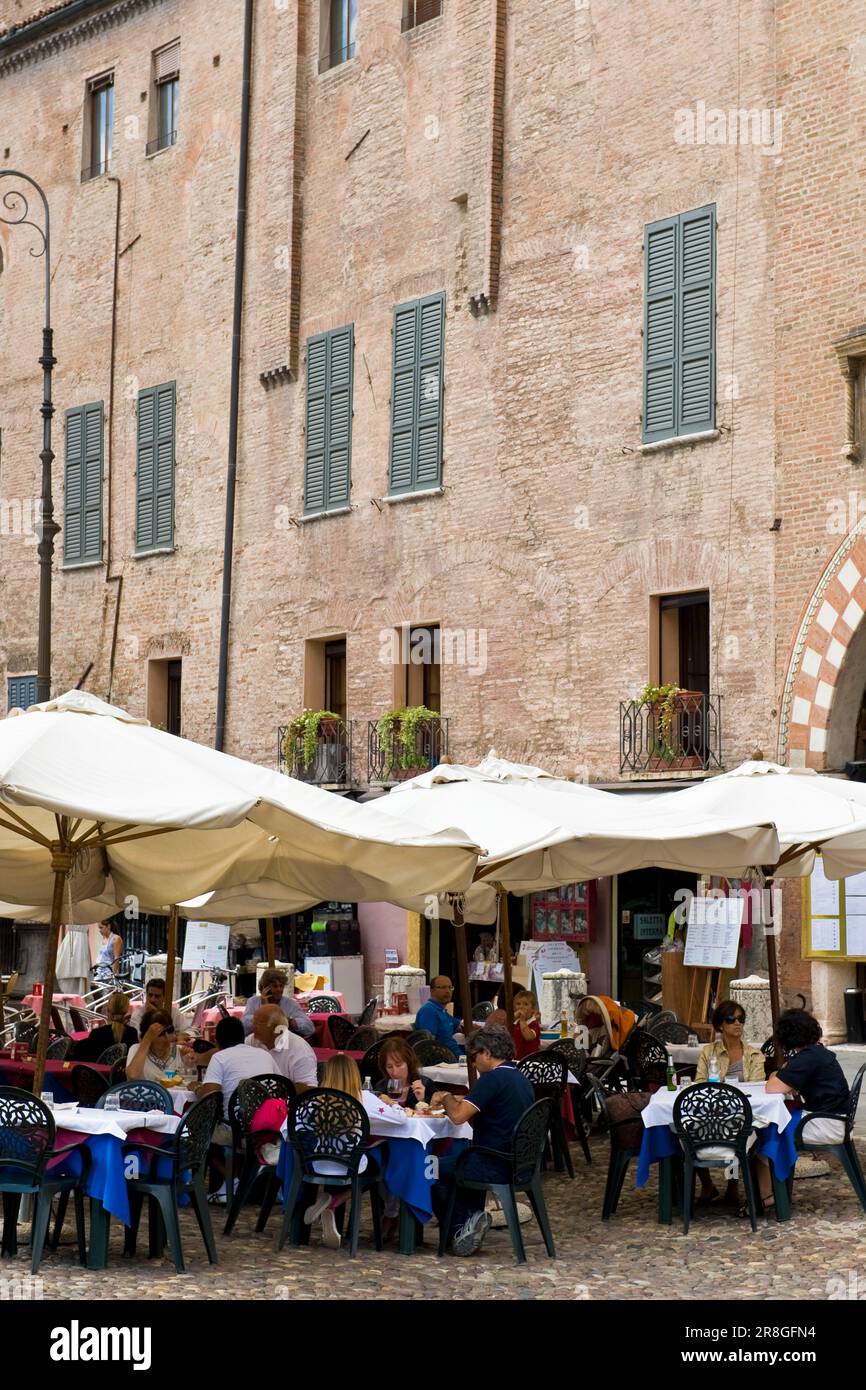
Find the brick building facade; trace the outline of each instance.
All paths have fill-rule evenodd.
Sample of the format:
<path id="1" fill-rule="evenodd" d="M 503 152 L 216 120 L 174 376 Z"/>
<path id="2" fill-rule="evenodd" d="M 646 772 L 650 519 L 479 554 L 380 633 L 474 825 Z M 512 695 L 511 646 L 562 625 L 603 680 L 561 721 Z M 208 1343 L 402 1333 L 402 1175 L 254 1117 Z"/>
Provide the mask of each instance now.
<path id="1" fill-rule="evenodd" d="M 454 760 L 475 761 L 488 750 L 609 785 L 635 776 L 621 763 L 621 706 L 651 681 L 695 685 L 721 708 L 720 764 L 730 768 L 757 748 L 822 762 L 825 698 L 848 642 L 856 547 L 827 581 L 836 625 L 805 659 L 798 633 L 826 569 L 848 536 L 827 537 L 824 492 L 845 496 L 857 469 L 839 457 L 847 420 L 838 341 L 859 327 L 863 278 L 854 189 L 860 156 L 849 145 L 865 71 L 866 33 L 858 15 L 801 3 L 754 3 L 733 16 L 701 0 L 681 12 L 658 0 L 622 11 L 596 0 L 357 0 L 260 0 L 253 12 L 237 485 L 224 747 L 261 763 L 276 760 L 278 728 L 303 707 L 326 706 L 326 643 L 344 643 L 345 716 L 354 723 L 352 783 L 366 785 L 368 723 L 423 690 L 393 657 L 395 632 L 439 627 L 443 642 L 437 695 Z M 171 727 L 170 690 L 181 691 L 183 733 L 212 742 L 216 720 L 243 63 L 245 0 L 221 0 L 219 25 L 205 0 L 78 0 L 33 18 L 28 0 L 3 0 L 0 45 L 0 163 L 34 172 L 49 192 L 53 216 L 57 505 L 63 519 L 64 412 L 102 402 L 101 534 L 93 561 L 55 566 L 53 684 L 60 690 L 78 682 Z M 11 678 L 35 671 L 36 564 L 25 504 L 38 494 L 39 282 L 23 229 L 0 226 L 2 589 L 0 663 Z M 394 485 L 394 309 L 444 296 L 444 346 L 430 379 L 441 416 L 441 453 L 422 485 Z M 351 329 L 351 478 L 342 505 L 312 507 L 310 339 Z M 644 322 L 647 227 L 685 256 L 695 210 L 712 217 L 707 280 L 674 287 L 676 422 L 664 426 L 665 318 Z M 171 544 L 141 544 L 141 392 L 175 383 Z M 180 40 L 177 136 L 160 147 L 159 57 Z M 94 78 L 114 83 L 110 167 L 92 171 Z M 839 80 L 828 85 L 812 31 Z M 805 975 L 796 951 L 789 965 L 792 988 Z M 698 406 L 706 362 L 708 429 Z"/>

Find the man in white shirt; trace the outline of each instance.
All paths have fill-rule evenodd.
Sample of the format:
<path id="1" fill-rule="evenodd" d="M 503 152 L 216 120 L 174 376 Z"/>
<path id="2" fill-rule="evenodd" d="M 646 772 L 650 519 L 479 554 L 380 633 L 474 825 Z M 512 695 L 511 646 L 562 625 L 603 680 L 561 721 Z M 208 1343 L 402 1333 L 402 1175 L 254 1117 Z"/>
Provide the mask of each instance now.
<path id="1" fill-rule="evenodd" d="M 289 1030 L 286 1018 L 279 1005 L 264 1005 L 257 1009 L 253 1017 L 253 1032 L 246 1040 L 246 1045 L 257 1052 L 266 1052 L 273 1062 L 275 1069 L 293 1083 L 298 1093 L 317 1086 L 317 1059 L 311 1046 L 300 1037 Z"/>
<path id="2" fill-rule="evenodd" d="M 243 1027 L 240 1020 L 230 1017 L 219 1020 L 215 1031 L 217 1051 L 212 1054 L 198 1094 L 199 1098 L 216 1091 L 222 1091 L 224 1120 L 228 1121 L 230 1099 L 241 1081 L 261 1074 L 274 1073 L 277 1069 L 270 1054 L 258 1049 L 254 1050 L 245 1046 Z M 218 1145 L 231 1143 L 231 1131 L 227 1122 L 215 1130 L 213 1142 Z"/>
<path id="3" fill-rule="evenodd" d="M 189 1018 L 172 1003 L 170 1010 L 166 1007 L 165 996 L 165 979 L 153 978 L 147 982 L 145 993 L 145 1002 L 134 1007 L 129 1017 L 129 1025 L 139 1034 L 141 1020 L 146 1012 L 170 1012 L 176 1035 L 183 1036 L 188 1032 L 190 1025 Z"/>

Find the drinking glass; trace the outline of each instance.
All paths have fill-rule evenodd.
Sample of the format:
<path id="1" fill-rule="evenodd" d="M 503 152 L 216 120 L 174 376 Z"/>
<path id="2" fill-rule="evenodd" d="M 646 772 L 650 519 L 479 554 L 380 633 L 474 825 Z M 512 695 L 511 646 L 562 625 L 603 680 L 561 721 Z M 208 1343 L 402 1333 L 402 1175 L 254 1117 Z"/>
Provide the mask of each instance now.
<path id="1" fill-rule="evenodd" d="M 43 1091 L 40 1095 L 41 1101 L 51 1110 L 53 1110 L 54 1100 L 53 1092 L 49 1091 Z"/>
<path id="2" fill-rule="evenodd" d="M 112 1095 L 107 1095 L 104 1102 L 103 1108 L 106 1112 L 113 1111 L 119 1111 L 120 1107 L 120 1097 L 116 1094 Z"/>
<path id="3" fill-rule="evenodd" d="M 392 1077 L 388 1079 L 387 1090 L 388 1095 L 395 1099 L 401 1092 L 403 1088 L 402 1083 L 396 1078 Z"/>

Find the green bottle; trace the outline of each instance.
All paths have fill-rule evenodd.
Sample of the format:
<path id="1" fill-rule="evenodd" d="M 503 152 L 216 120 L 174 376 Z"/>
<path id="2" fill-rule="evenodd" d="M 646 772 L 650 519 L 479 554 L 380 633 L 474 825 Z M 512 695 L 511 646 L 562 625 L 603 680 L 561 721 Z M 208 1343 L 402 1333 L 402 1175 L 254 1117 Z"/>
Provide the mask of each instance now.
<path id="1" fill-rule="evenodd" d="M 666 1086 L 669 1091 L 675 1091 L 677 1088 L 675 1077 L 673 1062 L 669 1060 L 666 1071 Z"/>

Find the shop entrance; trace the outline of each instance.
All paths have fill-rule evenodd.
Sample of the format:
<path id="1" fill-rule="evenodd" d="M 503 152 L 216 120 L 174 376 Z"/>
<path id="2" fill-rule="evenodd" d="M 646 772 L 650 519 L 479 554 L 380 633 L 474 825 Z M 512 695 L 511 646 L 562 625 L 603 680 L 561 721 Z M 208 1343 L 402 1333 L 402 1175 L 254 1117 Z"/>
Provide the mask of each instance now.
<path id="1" fill-rule="evenodd" d="M 614 982 L 616 997 L 641 1013 L 648 1002 L 661 1006 L 661 969 L 659 950 L 666 936 L 669 917 L 679 900 L 675 898 L 677 890 L 689 889 L 694 894 L 697 886 L 697 876 L 658 868 L 650 868 L 619 875 L 617 885 L 616 978 Z"/>

